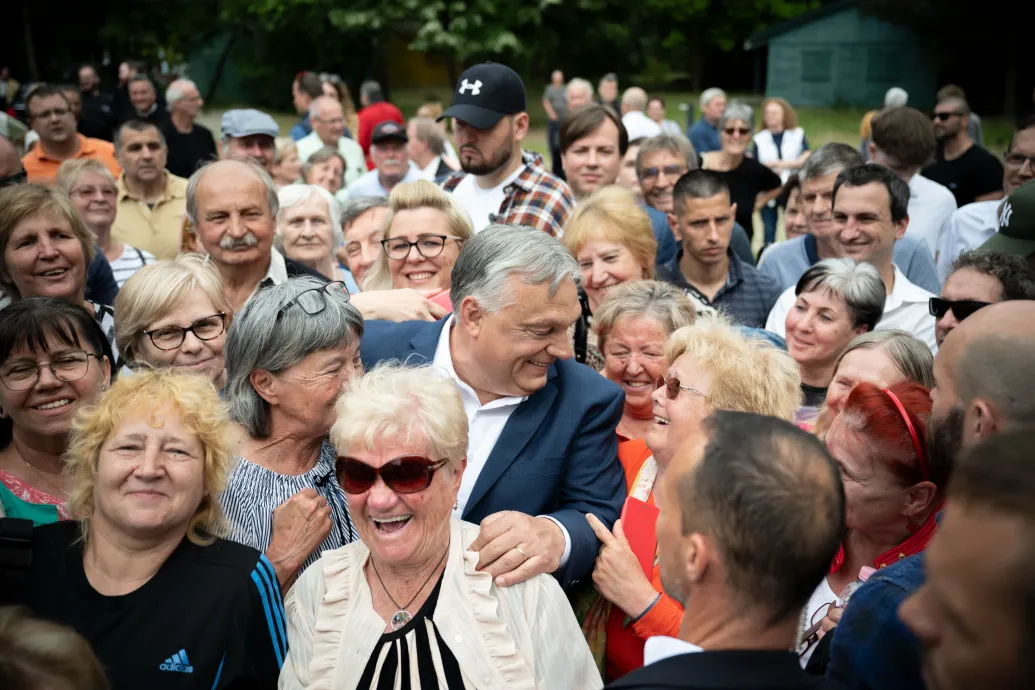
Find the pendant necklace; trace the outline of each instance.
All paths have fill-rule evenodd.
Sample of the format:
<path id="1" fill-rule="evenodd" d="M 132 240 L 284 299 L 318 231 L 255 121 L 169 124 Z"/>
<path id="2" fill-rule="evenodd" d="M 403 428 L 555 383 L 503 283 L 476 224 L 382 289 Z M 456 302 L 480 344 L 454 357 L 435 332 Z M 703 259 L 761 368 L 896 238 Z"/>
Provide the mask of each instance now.
<path id="1" fill-rule="evenodd" d="M 440 560 L 432 570 L 428 577 L 417 591 L 415 595 L 404 606 L 400 606 L 395 600 L 385 585 L 378 572 L 373 560 L 370 561 L 371 566 L 374 571 L 379 583 L 393 604 L 398 610 L 392 617 L 390 623 L 393 631 L 397 631 L 406 625 L 412 620 L 412 616 L 406 609 L 414 602 L 426 586 L 439 567 L 445 559 L 449 549 L 448 544 L 446 550 Z"/>
<path id="2" fill-rule="evenodd" d="M 40 471 L 33 465 L 27 461 L 16 447 L 14 447 L 14 452 L 31 471 L 40 479 L 51 487 L 55 489 L 67 498 L 70 498 L 70 494 L 59 487 L 57 484 L 50 480 Z"/>

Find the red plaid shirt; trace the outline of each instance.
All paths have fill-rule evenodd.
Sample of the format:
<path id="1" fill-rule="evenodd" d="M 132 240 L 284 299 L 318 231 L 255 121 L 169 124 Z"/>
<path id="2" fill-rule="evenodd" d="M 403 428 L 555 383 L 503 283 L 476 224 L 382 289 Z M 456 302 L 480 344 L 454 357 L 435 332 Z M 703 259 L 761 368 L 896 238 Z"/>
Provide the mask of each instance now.
<path id="1" fill-rule="evenodd" d="M 515 180 L 504 189 L 505 198 L 497 214 L 491 217 L 491 222 L 513 225 L 527 225 L 544 231 L 557 238 L 562 238 L 564 225 L 574 205 L 574 200 L 570 189 L 566 183 L 547 171 L 539 154 L 523 150 L 523 168 Z M 468 173 L 458 171 L 449 176 L 441 185 L 446 192 L 453 192 Z"/>

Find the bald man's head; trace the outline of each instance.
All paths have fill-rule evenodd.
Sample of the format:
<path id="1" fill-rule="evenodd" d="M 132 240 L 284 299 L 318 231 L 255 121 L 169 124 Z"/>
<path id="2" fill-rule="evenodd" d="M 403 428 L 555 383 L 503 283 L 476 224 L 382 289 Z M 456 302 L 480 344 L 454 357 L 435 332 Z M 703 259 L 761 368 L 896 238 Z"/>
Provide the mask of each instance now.
<path id="1" fill-rule="evenodd" d="M 13 145 L 6 137 L 0 136 L 0 179 L 9 177 L 21 172 L 23 169 L 22 163 Z"/>

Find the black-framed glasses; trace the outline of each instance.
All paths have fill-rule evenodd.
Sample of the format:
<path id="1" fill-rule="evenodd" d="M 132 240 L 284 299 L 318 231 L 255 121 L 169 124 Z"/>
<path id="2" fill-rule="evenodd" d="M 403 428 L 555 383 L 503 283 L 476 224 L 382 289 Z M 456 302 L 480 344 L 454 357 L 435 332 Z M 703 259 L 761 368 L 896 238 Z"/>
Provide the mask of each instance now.
<path id="1" fill-rule="evenodd" d="M 801 641 L 797 649 L 797 653 L 800 659 L 819 641 L 819 634 L 823 620 L 827 615 L 831 607 L 837 607 L 837 601 L 823 603 L 812 615 L 810 622 L 810 627 L 803 631 Z"/>
<path id="2" fill-rule="evenodd" d="M 452 239 L 462 244 L 463 239 L 458 237 L 445 235 L 424 235 L 412 243 L 404 238 L 389 238 L 381 241 L 382 248 L 390 259 L 397 260 L 404 260 L 409 255 L 411 247 L 415 247 L 421 256 L 428 259 L 436 257 L 442 253 L 447 240 Z"/>
<path id="3" fill-rule="evenodd" d="M 932 118 L 942 121 L 946 121 L 953 117 L 961 116 L 965 113 L 959 112 L 954 111 L 952 112 L 948 112 L 934 113 Z"/>
<path id="4" fill-rule="evenodd" d="M 40 374 L 43 367 L 48 367 L 55 378 L 63 382 L 71 382 L 79 380 L 85 377 L 89 368 L 89 358 L 93 357 L 100 360 L 103 355 L 99 355 L 83 351 L 70 351 L 61 354 L 46 363 L 40 364 L 28 361 L 17 361 L 6 363 L 0 368 L 0 380 L 7 389 L 14 391 L 22 391 L 31 389 L 38 383 Z"/>
<path id="5" fill-rule="evenodd" d="M 371 489 L 380 476 L 388 488 L 399 494 L 408 494 L 417 493 L 428 488 L 436 471 L 448 462 L 444 459 L 436 462 L 426 457 L 414 455 L 396 458 L 376 468 L 352 457 L 338 457 L 336 461 L 336 475 L 343 491 L 350 494 L 361 494 Z"/>
<path id="6" fill-rule="evenodd" d="M 6 176 L 0 177 L 0 188 L 27 183 L 27 172 L 23 169 L 19 171 Z"/>
<path id="7" fill-rule="evenodd" d="M 276 319 L 279 320 L 283 314 L 293 305 L 297 304 L 307 315 L 314 315 L 320 313 L 326 308 L 326 300 L 328 296 L 339 297 L 344 297 L 346 302 L 350 300 L 350 293 L 343 281 L 332 281 L 323 286 L 304 291 L 291 300 L 278 311 Z"/>
<path id="8" fill-rule="evenodd" d="M 659 174 L 664 174 L 669 178 L 679 178 L 688 170 L 686 166 L 682 165 L 669 165 L 661 167 L 651 167 L 643 168 L 640 172 L 640 180 L 652 180 L 657 178 Z"/>
<path id="9" fill-rule="evenodd" d="M 187 332 L 193 333 L 198 340 L 206 341 L 214 339 L 224 332 L 226 317 L 225 313 L 219 313 L 198 320 L 188 327 L 168 326 L 145 332 L 155 347 L 161 350 L 173 350 L 178 348 L 183 344 Z"/>
<path id="10" fill-rule="evenodd" d="M 1028 162 L 1032 170 L 1035 171 L 1035 156 L 1028 156 L 1022 153 L 1016 152 L 1006 152 L 1004 155 L 1004 161 L 1008 164 L 1019 168 L 1023 166 L 1025 162 Z"/>
<path id="11" fill-rule="evenodd" d="M 958 321 L 962 321 L 977 311 L 985 307 L 990 305 L 990 303 L 976 300 L 947 300 L 936 297 L 929 298 L 929 313 L 937 319 L 941 319 L 947 312 L 951 310 Z"/>
<path id="12" fill-rule="evenodd" d="M 728 127 L 723 130 L 726 135 L 729 136 L 739 135 L 740 136 L 746 136 L 750 135 L 752 131 L 750 128 L 744 127 L 737 128 L 735 127 Z"/>
<path id="13" fill-rule="evenodd" d="M 683 390 L 695 393 L 707 398 L 707 394 L 695 388 L 682 385 L 680 381 L 677 377 L 671 377 L 666 379 L 664 376 L 659 376 L 656 381 L 656 389 L 660 389 L 664 387 L 666 391 L 666 395 L 669 400 L 675 400 L 678 396 L 680 391 Z"/>

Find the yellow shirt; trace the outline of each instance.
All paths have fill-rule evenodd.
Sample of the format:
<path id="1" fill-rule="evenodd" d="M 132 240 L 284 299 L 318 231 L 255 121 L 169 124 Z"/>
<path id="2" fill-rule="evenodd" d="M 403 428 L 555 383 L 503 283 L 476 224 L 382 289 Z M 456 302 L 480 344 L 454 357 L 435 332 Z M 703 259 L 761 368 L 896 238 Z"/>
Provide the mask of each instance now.
<path id="1" fill-rule="evenodd" d="M 174 258 L 180 251 L 186 200 L 185 196 L 187 180 L 166 171 L 166 185 L 162 196 L 150 209 L 147 204 L 133 196 L 126 187 L 124 174 L 119 177 L 117 184 L 118 190 L 117 213 L 112 230 L 113 238 L 149 252 L 160 259 Z"/>

